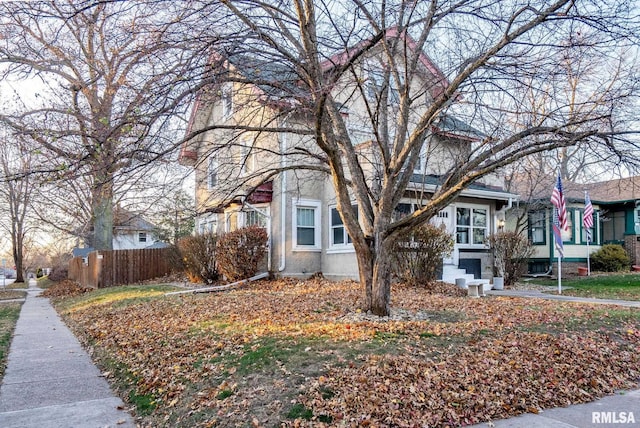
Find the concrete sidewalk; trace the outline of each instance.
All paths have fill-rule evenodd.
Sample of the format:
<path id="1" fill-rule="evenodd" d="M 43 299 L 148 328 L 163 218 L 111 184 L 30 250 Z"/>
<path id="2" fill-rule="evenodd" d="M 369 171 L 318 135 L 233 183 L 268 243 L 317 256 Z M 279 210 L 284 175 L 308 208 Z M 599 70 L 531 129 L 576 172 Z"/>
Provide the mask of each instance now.
<path id="1" fill-rule="evenodd" d="M 527 298 L 538 298 L 550 300 L 565 301 L 583 303 L 595 304 L 616 305 L 626 307 L 631 307 L 640 308 L 640 301 L 632 301 L 608 299 L 588 298 L 551 294 L 535 290 L 489 290 L 485 292 L 487 295 L 503 296 L 522 297 Z"/>
<path id="2" fill-rule="evenodd" d="M 42 290 L 36 287 L 36 282 L 32 280 L 16 326 L 8 357 L 8 364 L 0 390 L 0 428 L 27 427 L 67 428 L 72 427 L 92 428 L 117 427 L 136 427 L 133 418 L 123 409 L 123 402 L 112 393 L 108 384 L 75 337 L 61 320 L 47 299 L 36 297 Z"/>
<path id="3" fill-rule="evenodd" d="M 605 397 L 599 400 L 588 403 L 574 405 L 562 408 L 555 408 L 542 411 L 537 414 L 528 413 L 512 418 L 474 425 L 470 428 L 486 428 L 490 427 L 501 428 L 603 428 L 615 426 L 634 427 L 640 427 L 640 390 L 636 390 Z"/>

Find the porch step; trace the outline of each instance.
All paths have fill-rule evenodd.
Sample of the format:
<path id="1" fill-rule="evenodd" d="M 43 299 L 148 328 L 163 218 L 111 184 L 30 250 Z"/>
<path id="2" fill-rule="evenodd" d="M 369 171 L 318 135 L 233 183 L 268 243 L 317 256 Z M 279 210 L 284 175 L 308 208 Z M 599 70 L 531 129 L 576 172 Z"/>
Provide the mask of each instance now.
<path id="1" fill-rule="evenodd" d="M 448 283 L 455 284 L 457 279 L 464 278 L 467 283 L 473 281 L 478 283 L 482 283 L 485 289 L 489 289 L 488 287 L 490 284 L 490 280 L 486 279 L 476 279 L 473 274 L 467 274 L 465 269 L 461 269 L 453 265 L 447 265 L 443 265 L 443 270 L 442 281 Z"/>
<path id="2" fill-rule="evenodd" d="M 475 280 L 474 276 L 475 275 L 471 274 L 461 273 L 463 274 L 443 275 L 442 281 L 445 282 L 454 284 L 456 283 L 456 279 L 463 278 L 468 282 L 471 281 Z"/>

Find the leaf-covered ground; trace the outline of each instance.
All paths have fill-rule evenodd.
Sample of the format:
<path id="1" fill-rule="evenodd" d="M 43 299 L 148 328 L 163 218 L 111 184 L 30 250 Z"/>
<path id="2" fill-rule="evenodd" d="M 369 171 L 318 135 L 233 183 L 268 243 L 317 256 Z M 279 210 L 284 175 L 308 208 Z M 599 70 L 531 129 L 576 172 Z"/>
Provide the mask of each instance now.
<path id="1" fill-rule="evenodd" d="M 136 406 L 141 426 L 372 426 L 385 427 L 460 426 L 591 400 L 619 389 L 637 388 L 640 380 L 640 311 L 635 309 L 499 297 L 477 299 L 434 293 L 418 288 L 394 287 L 391 302 L 398 320 L 380 321 L 357 312 L 361 291 L 357 282 L 331 282 L 319 279 L 304 281 L 287 280 L 254 283 L 246 288 L 224 293 L 162 297 L 160 290 L 141 287 L 101 291 L 59 301 L 57 305 L 91 348 L 125 399 Z"/>

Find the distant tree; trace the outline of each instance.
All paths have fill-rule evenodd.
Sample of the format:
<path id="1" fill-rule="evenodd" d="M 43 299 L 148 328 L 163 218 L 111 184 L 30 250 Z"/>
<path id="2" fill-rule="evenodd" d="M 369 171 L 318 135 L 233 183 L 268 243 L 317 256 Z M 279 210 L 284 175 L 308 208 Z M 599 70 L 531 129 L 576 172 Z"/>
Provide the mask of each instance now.
<path id="1" fill-rule="evenodd" d="M 25 246 L 29 236 L 36 231 L 33 220 L 32 203 L 37 183 L 36 178 L 29 173 L 30 169 L 34 167 L 35 159 L 32 142 L 21 136 L 16 137 L 4 132 L 0 143 L 0 204 L 3 216 L 0 216 L 0 228 L 10 236 L 12 252 L 12 262 L 16 270 L 16 282 L 24 282 L 24 272 Z"/>
<path id="2" fill-rule="evenodd" d="M 155 205 L 150 209 L 150 218 L 158 228 L 157 232 L 160 240 L 176 245 L 179 239 L 193 234 L 195 223 L 195 209 L 193 197 L 182 190 L 178 190 L 173 193 L 159 199 Z"/>
<path id="3" fill-rule="evenodd" d="M 0 61 L 3 65 L 2 78 L 29 78 L 45 86 L 17 110 L 4 112 L 0 118 L 17 132 L 36 141 L 47 160 L 35 172 L 47 173 L 49 182 L 73 182 L 75 186 L 66 189 L 87 202 L 80 211 L 67 213 L 89 220 L 93 231 L 89 244 L 100 249 L 110 249 L 112 244 L 114 196 L 118 187 L 136 177 L 145 176 L 151 163 L 174 151 L 177 128 L 185 126 L 175 118 L 182 115 L 192 93 L 207 80 L 201 74 L 209 52 L 199 49 L 195 23 L 200 21 L 196 9 L 185 8 L 183 2 L 153 1 L 80 2 L 73 0 L 38 0 L 26 2 L 0 2 Z"/>
<path id="4" fill-rule="evenodd" d="M 611 3 L 580 0 L 493 2 L 478 0 L 455 2 L 425 1 L 395 1 L 377 2 L 318 0 L 271 1 L 241 0 L 223 3 L 234 17 L 228 19 L 240 42 L 235 51 L 224 52 L 231 62 L 254 57 L 253 73 L 229 74 L 228 81 L 257 84 L 261 91 L 244 94 L 248 99 L 246 111 L 262 99 L 278 106 L 281 115 L 275 123 L 259 122 L 259 113 L 236 125 L 213 124 L 226 132 L 216 137 L 212 150 L 219 151 L 225 145 L 239 145 L 243 134 L 288 133 L 306 137 L 306 146 L 287 148 L 290 159 L 261 174 L 266 178 L 282 170 L 305 169 L 329 175 L 337 197 L 337 207 L 354 246 L 365 297 L 363 307 L 379 315 L 389 314 L 391 263 L 394 242 L 399 235 L 429 220 L 454 200 L 466 187 L 525 157 L 585 144 L 594 152 L 619 154 L 621 161 L 637 163 L 636 153 L 640 148 L 629 129 L 621 127 L 622 106 L 638 95 L 633 73 L 639 23 L 634 14 L 634 2 Z M 591 46 L 590 58 L 615 58 L 615 70 L 603 66 L 580 86 L 579 109 L 559 93 L 558 65 L 567 51 L 585 45 Z M 440 156 L 432 156 L 429 145 L 432 130 L 450 113 L 482 132 L 484 137 L 473 143 L 469 152 L 451 153 L 449 163 L 443 164 Z M 408 187 L 417 166 L 431 163 L 441 179 L 438 189 L 412 214 L 394 222 L 394 211 Z M 550 99 L 548 111 L 533 111 L 522 95 L 527 92 Z M 367 154 L 361 152 L 352 127 L 359 126 L 370 138 Z M 343 114 L 342 108 L 357 99 L 365 100 L 362 109 Z M 368 61 L 374 61 L 375 75 L 367 73 Z M 281 72 L 268 73 L 269 64 L 277 64 Z M 366 173 L 375 168 L 374 179 Z M 351 207 L 356 200 L 358 215 Z M 296 114 L 299 120 L 285 120 Z"/>

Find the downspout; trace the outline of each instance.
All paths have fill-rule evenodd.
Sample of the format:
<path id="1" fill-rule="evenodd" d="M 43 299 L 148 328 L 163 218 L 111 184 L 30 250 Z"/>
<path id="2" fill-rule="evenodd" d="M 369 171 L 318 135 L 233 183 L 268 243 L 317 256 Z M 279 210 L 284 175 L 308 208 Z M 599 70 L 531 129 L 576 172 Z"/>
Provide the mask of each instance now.
<path id="1" fill-rule="evenodd" d="M 287 174 L 286 170 L 287 162 L 285 154 L 285 151 L 287 147 L 287 133 L 282 133 L 280 140 L 281 159 L 280 162 L 282 171 L 281 172 L 281 187 L 280 196 L 281 200 L 280 213 L 281 222 L 280 227 L 281 240 L 280 247 L 280 262 L 278 268 L 278 272 L 284 271 L 286 266 L 286 197 L 285 197 L 287 182 Z M 284 127 L 291 113 L 289 113 L 283 120 L 281 126 Z"/>
<path id="2" fill-rule="evenodd" d="M 501 213 L 506 215 L 506 211 L 512 208 L 513 206 L 513 198 L 510 197 L 506 206 L 504 206 L 499 210 L 496 213 L 496 214 Z"/>

